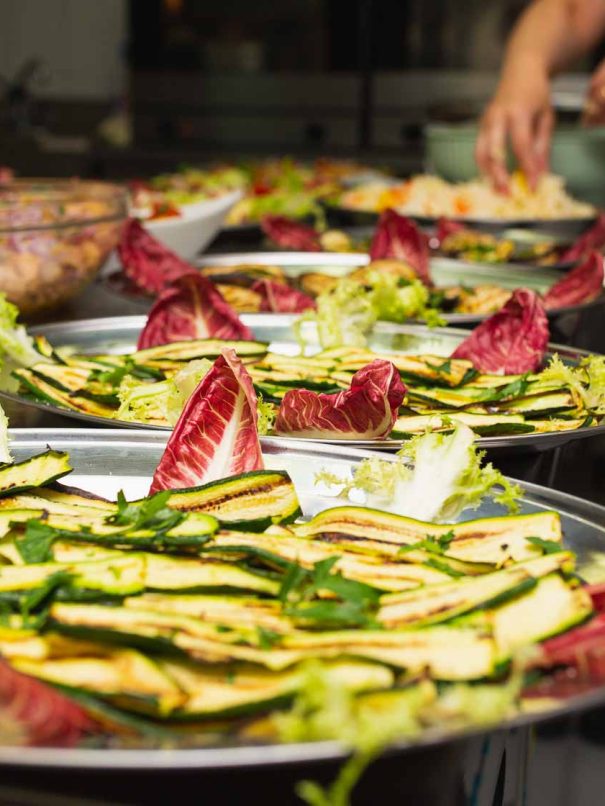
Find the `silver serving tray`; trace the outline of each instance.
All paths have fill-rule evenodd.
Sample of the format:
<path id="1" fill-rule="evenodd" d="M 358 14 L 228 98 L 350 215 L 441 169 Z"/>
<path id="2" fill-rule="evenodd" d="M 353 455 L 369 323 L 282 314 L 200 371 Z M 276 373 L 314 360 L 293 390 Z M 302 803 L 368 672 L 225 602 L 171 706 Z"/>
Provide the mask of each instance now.
<path id="1" fill-rule="evenodd" d="M 82 320 L 35 327 L 30 329 L 31 334 L 42 334 L 55 346 L 69 346 L 82 353 L 128 353 L 135 349 L 137 338 L 146 321 L 145 316 L 126 316 Z M 377 352 L 394 351 L 410 354 L 426 353 L 448 357 L 462 340 L 468 336 L 468 331 L 452 328 L 429 328 L 425 326 L 378 323 L 368 338 L 368 345 Z M 529 451 L 551 449 L 575 440 L 605 433 L 605 424 L 575 430 L 536 434 L 524 434 L 478 438 L 481 448 Z M 240 319 L 252 329 L 256 338 L 270 343 L 271 349 L 284 354 L 298 354 L 299 348 L 292 334 L 292 324 L 299 317 L 289 314 L 243 314 Z M 27 399 L 19 394 L 0 391 L 0 397 L 26 407 L 110 428 L 117 427 L 166 431 L 171 429 L 161 426 L 148 426 L 71 411 L 54 405 Z M 309 439 L 305 442 L 382 450 L 398 450 L 402 444 L 401 440 L 367 440 Z M 564 360 L 574 364 L 587 352 L 561 345 L 550 344 L 548 354 L 558 353 Z M 316 332 L 312 323 L 306 323 L 304 333 L 311 340 Z M 276 437 L 264 437 L 263 441 L 268 444 Z"/>
<path id="2" fill-rule="evenodd" d="M 430 262 L 432 276 L 437 286 L 447 286 L 462 285 L 471 287 L 482 284 L 490 284 L 513 290 L 520 287 L 529 288 L 543 294 L 562 277 L 560 271 L 549 267 L 524 266 L 518 263 L 502 264 L 476 263 L 447 257 L 432 257 Z M 196 266 L 232 266 L 242 264 L 273 265 L 282 268 L 287 277 L 294 279 L 305 273 L 317 271 L 337 277 L 345 276 L 354 270 L 369 263 L 369 255 L 361 253 L 330 253 L 265 251 L 261 252 L 239 252 L 204 256 L 195 261 Z M 120 271 L 103 277 L 104 286 L 111 291 L 141 304 L 148 309 L 153 299 L 144 293 L 130 287 Z M 571 306 L 560 307 L 546 312 L 553 319 L 605 304 L 605 292 L 594 301 Z M 487 314 L 445 313 L 441 315 L 448 325 L 475 325 L 488 318 Z"/>
<path id="3" fill-rule="evenodd" d="M 593 215 L 583 217 L 550 219 L 471 217 L 446 217 L 450 220 L 474 228 L 496 233 L 506 229 L 525 229 L 538 233 L 552 236 L 560 240 L 574 240 L 596 221 L 596 210 Z M 338 204 L 324 203 L 328 216 L 331 212 L 335 218 L 361 224 L 371 224 L 377 222 L 380 214 L 372 211 L 356 209 Z M 407 217 L 417 222 L 420 226 L 427 227 L 435 226 L 439 220 L 439 216 L 428 216 L 410 213 L 402 213 Z"/>
<path id="4" fill-rule="evenodd" d="M 560 271 L 549 267 L 524 266 L 516 263 L 500 264 L 479 263 L 444 257 L 432 257 L 430 261 L 432 277 L 436 286 L 447 286 L 462 285 L 471 287 L 483 284 L 494 284 L 512 290 L 522 286 L 543 294 L 562 277 Z M 250 252 L 215 255 L 206 255 L 196 261 L 196 266 L 231 266 L 241 264 L 255 264 L 280 266 L 288 278 L 297 278 L 302 274 L 312 271 L 316 271 L 339 277 L 345 276 L 357 268 L 367 265 L 370 261 L 369 255 L 361 253 Z M 488 318 L 489 314 L 444 313 L 443 318 L 448 325 L 475 325 Z M 546 312 L 552 318 L 582 311 L 605 303 L 605 291 L 596 300 L 572 306 L 560 307 Z"/>
<path id="5" fill-rule="evenodd" d="M 254 767 L 337 759 L 344 757 L 345 749 L 335 741 L 314 743 L 271 745 L 237 745 L 194 749 L 80 748 L 23 748 L 0 747 L 0 765 L 8 767 L 37 767 L 50 769 L 171 770 L 197 769 L 206 771 L 239 767 Z M 147 492 L 152 474 L 164 450 L 166 435 L 150 431 L 129 432 L 121 430 L 59 429 L 20 429 L 11 432 L 11 449 L 16 460 L 20 461 L 48 446 L 69 452 L 74 470 L 65 482 L 110 498 L 122 488 L 128 497 L 136 497 Z M 263 448 L 267 467 L 288 470 L 298 491 L 304 515 L 309 516 L 343 502 L 324 488 L 318 489 L 314 483 L 315 472 L 324 467 L 338 474 L 348 474 L 357 463 L 372 454 L 344 448 L 335 456 L 329 446 L 312 445 L 299 441 L 275 440 Z M 605 508 L 560 492 L 522 482 L 525 494 L 521 510 L 526 513 L 555 509 L 561 514 L 566 544 L 578 554 L 578 572 L 589 565 L 593 552 L 601 552 L 605 546 Z M 507 729 L 527 725 L 605 703 L 605 687 L 586 693 L 544 711 L 519 716 L 493 727 Z M 470 736 L 490 729 L 485 727 L 468 731 L 426 732 L 419 740 L 398 743 L 393 752 L 401 753 L 416 746 L 440 746 L 461 735 Z M 468 517 L 487 517 L 503 511 L 491 502 L 483 505 Z"/>

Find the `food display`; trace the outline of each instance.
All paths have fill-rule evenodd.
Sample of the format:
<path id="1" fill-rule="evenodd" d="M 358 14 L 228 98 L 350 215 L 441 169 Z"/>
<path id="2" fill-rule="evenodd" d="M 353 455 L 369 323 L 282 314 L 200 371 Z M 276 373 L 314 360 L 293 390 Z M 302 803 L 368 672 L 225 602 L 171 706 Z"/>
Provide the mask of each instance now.
<path id="1" fill-rule="evenodd" d="M 247 175 L 246 196 L 231 209 L 226 222 L 228 226 L 237 227 L 260 223 L 265 216 L 274 215 L 298 218 L 309 217 L 323 221 L 323 209 L 318 202 L 336 195 L 342 182 L 371 174 L 376 175 L 376 171 L 352 161 L 323 158 L 307 163 L 286 158 L 257 161 L 241 164 L 240 169 Z"/>
<path id="2" fill-rule="evenodd" d="M 435 285 L 432 278 L 429 239 L 412 221 L 390 210 L 382 215 L 369 247 L 370 262 L 348 272 L 321 271 L 321 264 L 316 270 L 290 274 L 278 265 L 251 262 L 226 266 L 219 260 L 215 266 L 211 261 L 198 269 L 163 248 L 133 220 L 125 230 L 119 249 L 123 270 L 129 281 L 145 292 L 157 295 L 171 280 L 196 270 L 213 282 L 224 297 L 238 312 L 300 312 L 317 308 L 317 318 L 336 323 L 363 307 L 372 321 L 391 321 L 401 323 L 410 319 L 423 319 L 432 324 L 446 323 L 442 315 L 457 314 L 485 316 L 497 311 L 507 302 L 513 290 L 503 275 L 502 285 L 495 282 L 477 282 L 460 281 L 451 285 Z M 603 258 L 595 251 L 586 251 L 591 244 L 585 237 L 586 246 L 577 248 L 581 258 L 573 270 L 556 281 L 550 289 L 544 291 L 544 301 L 550 311 L 599 299 L 603 292 Z M 313 254 L 324 247 L 322 237 L 304 223 L 271 219 L 265 224 L 282 245 Z"/>
<path id="3" fill-rule="evenodd" d="M 131 463 L 130 449 L 89 455 L 86 473 L 48 438 L 37 451 L 14 450 L 0 409 L 0 748 L 70 748 L 104 752 L 224 749 L 335 740 L 353 755 L 330 790 L 306 781 L 296 791 L 308 804 L 347 804 L 355 781 L 369 762 L 393 743 L 449 739 L 464 730 L 512 725 L 517 718 L 564 708 L 570 698 L 602 686 L 605 585 L 589 584 L 595 523 L 532 498 L 485 460 L 481 447 L 545 447 L 605 432 L 605 356 L 550 346 L 549 314 L 598 301 L 603 295 L 605 218 L 567 195 L 559 178 L 547 176 L 533 194 L 518 174 L 506 199 L 479 182 L 453 186 L 431 177 L 341 189 L 366 170 L 353 162 L 322 160 L 307 164 L 285 159 L 177 171 L 131 186 L 131 219 L 109 194 L 56 197 L 45 207 L 15 183 L 0 191 L 0 243 L 22 275 L 39 272 L 61 292 L 60 275 L 88 276 L 116 244 L 125 277 L 154 302 L 146 320 L 98 320 L 31 330 L 20 324 L 10 287 L 0 299 L 0 389 L 10 399 L 97 423 L 137 429 L 133 441 L 152 438 L 140 429 L 156 428 L 154 460 L 122 486 L 119 463 Z M 172 251 L 153 234 L 189 217 L 190 209 L 240 190 L 245 194 L 229 215 L 232 226 L 260 225 L 271 243 L 316 260 L 302 271 L 268 257 L 228 263 L 228 254 L 192 265 L 193 246 Z M 520 258 L 518 242 L 474 228 L 471 220 L 483 217 L 503 220 L 597 219 L 576 242 L 530 240 L 522 258 L 547 280 L 536 286 L 495 281 L 442 281 L 437 261 L 506 264 Z M 323 203 L 339 191 L 344 206 L 381 212 L 377 229 L 367 240 L 326 228 Z M 469 332 L 439 329 L 445 314 L 483 317 Z M 429 233 L 403 214 L 436 219 Z M 550 263 L 571 268 L 551 283 Z M 23 311 L 38 304 L 29 284 Z M 355 445 L 390 453 L 355 454 Z"/>
<path id="4" fill-rule="evenodd" d="M 168 218 L 180 218 L 188 208 L 199 203 L 215 199 L 246 186 L 246 174 L 235 167 L 218 167 L 207 170 L 185 167 L 177 172 L 158 175 L 147 180 L 132 180 L 129 184 L 131 203 L 131 214 L 144 221 L 155 221 Z"/>
<path id="5" fill-rule="evenodd" d="M 76 296 L 95 276 L 118 242 L 127 213 L 126 193 L 117 186 L 100 182 L 73 180 L 11 180 L 0 185 L 0 290 L 27 315 L 58 306 Z"/>
<path id="6" fill-rule="evenodd" d="M 449 435 L 425 434 L 409 446 L 408 457 L 365 459 L 349 466 L 326 455 L 320 473 L 303 488 L 260 451 L 252 393 L 242 362 L 226 348 L 215 367 L 219 383 L 196 389 L 156 465 L 148 468 L 148 495 L 101 497 L 104 479 L 119 460 L 90 474 L 86 490 L 64 485 L 73 466 L 67 452 L 49 448 L 0 467 L 0 597 L 4 611 L 0 640 L 2 697 L 15 729 L 1 734 L 4 745 L 106 748 L 207 748 L 338 739 L 355 753 L 343 772 L 343 804 L 363 767 L 393 742 L 452 735 L 469 728 L 502 725 L 520 715 L 562 707 L 570 697 L 602 682 L 602 674 L 590 664 L 602 636 L 601 588 L 583 583 L 562 524 L 574 525 L 571 516 L 523 502 L 523 491 L 481 460 L 464 425 Z M 321 489 L 346 485 L 339 498 L 322 497 Z M 468 520 L 468 509 L 482 506 L 481 517 Z M 316 487 L 313 512 L 304 510 Z M 366 496 L 352 504 L 353 491 Z M 369 482 L 382 479 L 378 492 Z"/>
<path id="7" fill-rule="evenodd" d="M 296 218 L 309 216 L 322 219 L 323 213 L 318 201 L 338 193 L 341 182 L 358 177 L 381 175 L 377 172 L 352 161 L 321 158 L 308 163 L 285 157 L 265 160 L 254 160 L 219 164 L 207 167 L 183 166 L 176 171 L 155 176 L 149 179 L 132 180 L 129 184 L 132 214 L 143 220 L 151 221 L 182 216 L 188 206 L 219 197 L 234 190 L 242 190 L 245 195 L 231 210 L 226 221 L 227 226 L 239 226 L 259 223 L 265 215 L 282 215 Z"/>
<path id="8" fill-rule="evenodd" d="M 575 200 L 566 192 L 562 178 L 554 175 L 546 175 L 541 177 L 535 190 L 531 190 L 523 174 L 517 172 L 512 176 L 508 195 L 499 193 L 484 179 L 457 184 L 449 183 L 439 177 L 427 175 L 419 175 L 398 184 L 379 182 L 371 182 L 345 191 L 339 196 L 338 206 L 349 210 L 379 213 L 387 209 L 394 209 L 402 214 L 435 219 L 442 217 L 458 219 L 499 220 L 549 220 L 583 218 L 589 219 L 595 216 L 595 208 L 591 205 Z"/>
<path id="9" fill-rule="evenodd" d="M 13 368 L 8 388 L 20 398 L 123 424 L 172 427 L 197 384 L 211 397 L 219 378 L 220 357 L 224 348 L 231 347 L 245 364 L 246 385 L 258 396 L 263 434 L 331 441 L 353 441 L 370 444 L 390 439 L 392 444 L 427 429 L 450 432 L 458 422 L 470 426 L 478 436 L 536 435 L 588 430 L 600 424 L 605 413 L 605 358 L 585 355 L 575 367 L 548 353 L 549 328 L 544 306 L 537 294 L 524 288 L 516 291 L 506 305 L 462 340 L 454 337 L 451 355 L 364 346 L 363 316 L 369 312 L 361 307 L 355 320 L 322 319 L 310 322 L 307 314 L 293 324 L 305 349 L 297 344 L 289 324 L 276 334 L 276 344 L 255 338 L 254 329 L 241 321 L 208 279 L 192 272 L 179 278 L 160 295 L 138 337 L 137 350 L 79 353 L 68 346 L 50 345 L 42 335 L 32 339 L 6 314 L 8 324 L 0 338 L 7 368 Z"/>

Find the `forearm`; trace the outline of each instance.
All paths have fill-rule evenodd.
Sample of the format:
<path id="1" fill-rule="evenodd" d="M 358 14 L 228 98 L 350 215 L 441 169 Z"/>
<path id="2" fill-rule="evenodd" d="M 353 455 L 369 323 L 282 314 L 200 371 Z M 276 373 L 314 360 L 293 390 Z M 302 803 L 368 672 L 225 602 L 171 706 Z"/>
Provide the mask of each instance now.
<path id="1" fill-rule="evenodd" d="M 526 80 L 529 71 L 546 78 L 563 69 L 592 48 L 600 39 L 605 29 L 605 0 L 534 0 L 518 22 L 509 41 L 502 72 L 501 85 L 505 85 L 510 81 L 516 82 Z"/>

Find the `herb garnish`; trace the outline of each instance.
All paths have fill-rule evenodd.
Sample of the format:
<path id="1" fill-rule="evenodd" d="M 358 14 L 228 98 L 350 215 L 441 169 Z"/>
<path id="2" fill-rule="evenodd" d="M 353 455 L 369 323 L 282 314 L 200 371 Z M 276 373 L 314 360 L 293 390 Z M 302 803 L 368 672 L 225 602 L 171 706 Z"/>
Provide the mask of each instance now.
<path id="1" fill-rule="evenodd" d="M 418 550 L 423 550 L 431 554 L 442 555 L 446 553 L 451 543 L 455 537 L 454 532 L 451 530 L 442 535 L 436 536 L 432 535 L 428 535 L 422 540 L 401 547 L 398 553 L 402 554 Z"/>
<path id="2" fill-rule="evenodd" d="M 340 558 L 338 556 L 317 562 L 311 571 L 293 563 L 286 573 L 279 594 L 286 615 L 314 622 L 341 627 L 361 626 L 365 627 L 376 626 L 372 613 L 378 602 L 380 594 L 375 588 L 354 580 L 347 579 L 333 569 Z M 323 594 L 330 594 L 337 599 L 321 600 L 317 598 Z"/>
<path id="3" fill-rule="evenodd" d="M 133 531 L 145 529 L 155 531 L 162 534 L 177 526 L 184 520 L 185 515 L 177 510 L 170 508 L 166 505 L 171 496 L 171 491 L 165 490 L 141 501 L 129 503 L 125 497 L 123 491 L 119 492 L 117 498 L 117 512 L 108 518 L 106 522 L 120 526 L 124 526 Z"/>
<path id="4" fill-rule="evenodd" d="M 526 538 L 528 543 L 542 550 L 545 555 L 557 553 L 561 552 L 562 548 L 559 543 L 551 540 L 544 539 L 534 536 L 530 536 Z"/>

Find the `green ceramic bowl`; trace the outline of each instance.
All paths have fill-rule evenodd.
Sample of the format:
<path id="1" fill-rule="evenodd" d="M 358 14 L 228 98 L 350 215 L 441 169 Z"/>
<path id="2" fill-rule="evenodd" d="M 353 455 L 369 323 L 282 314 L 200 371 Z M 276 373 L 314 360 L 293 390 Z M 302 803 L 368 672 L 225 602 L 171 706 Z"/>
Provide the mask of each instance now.
<path id="1" fill-rule="evenodd" d="M 583 128 L 578 125 L 561 125 L 556 128 L 553 138 L 551 154 L 551 171 L 564 177 L 571 193 L 580 199 L 601 206 L 605 206 L 605 127 Z M 425 126 L 426 167 L 429 172 L 437 174 L 450 181 L 465 181 L 477 177 L 477 168 L 474 158 L 474 148 L 477 132 L 477 123 L 450 124 L 432 123 Z M 514 162 L 509 154 L 509 162 L 512 167 Z"/>

